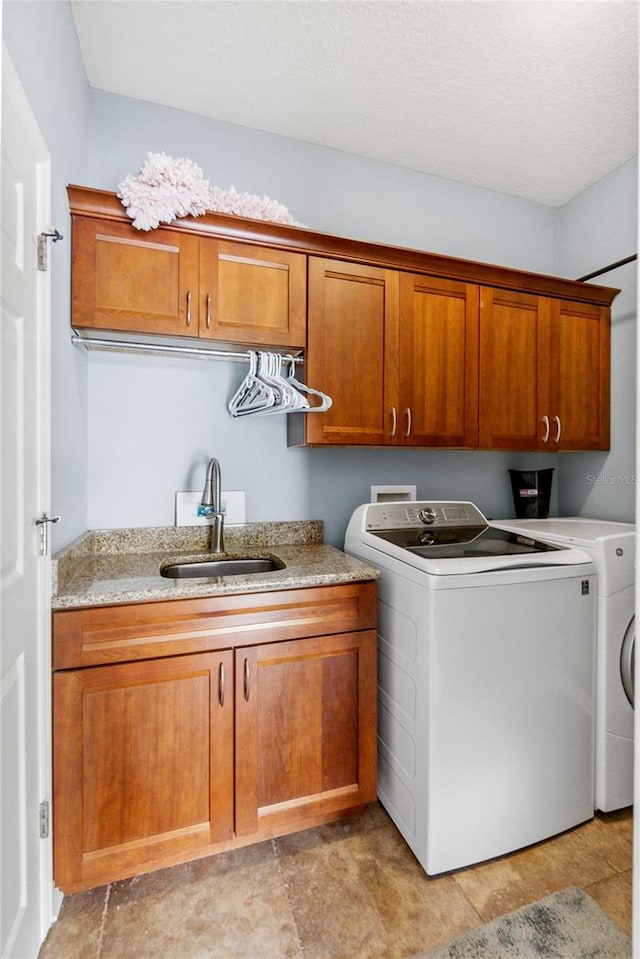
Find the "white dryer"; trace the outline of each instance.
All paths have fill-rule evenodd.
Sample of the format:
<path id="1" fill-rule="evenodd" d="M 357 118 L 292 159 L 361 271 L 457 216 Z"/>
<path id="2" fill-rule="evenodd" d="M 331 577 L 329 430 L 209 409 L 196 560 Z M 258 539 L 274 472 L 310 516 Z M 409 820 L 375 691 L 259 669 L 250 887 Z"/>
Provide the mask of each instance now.
<path id="1" fill-rule="evenodd" d="M 551 542 L 579 547 L 591 556 L 598 571 L 597 630 L 597 685 L 596 708 L 595 807 L 603 811 L 611 811 L 631 805 L 633 801 L 633 752 L 634 748 L 633 717 L 633 668 L 635 635 L 634 598 L 635 525 L 580 517 L 496 521 L 496 525 L 516 531 L 528 531 L 531 535 Z"/>

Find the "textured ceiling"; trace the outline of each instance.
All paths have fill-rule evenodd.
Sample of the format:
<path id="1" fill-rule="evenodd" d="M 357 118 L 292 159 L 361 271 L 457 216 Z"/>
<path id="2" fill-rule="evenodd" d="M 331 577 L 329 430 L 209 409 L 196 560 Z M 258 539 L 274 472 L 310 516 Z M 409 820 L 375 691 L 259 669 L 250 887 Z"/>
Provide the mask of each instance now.
<path id="1" fill-rule="evenodd" d="M 89 82 L 98 89 L 177 108 L 552 205 L 561 205 L 635 155 L 638 143 L 638 3 L 621 0 L 506 0 L 497 3 L 490 0 L 337 0 L 145 0 L 75 0 L 72 7 Z"/>

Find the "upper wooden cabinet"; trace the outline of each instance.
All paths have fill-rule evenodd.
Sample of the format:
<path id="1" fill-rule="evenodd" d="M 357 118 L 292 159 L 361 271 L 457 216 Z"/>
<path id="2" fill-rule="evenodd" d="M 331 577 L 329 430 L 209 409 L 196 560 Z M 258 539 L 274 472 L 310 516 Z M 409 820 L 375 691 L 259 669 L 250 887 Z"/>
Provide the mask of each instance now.
<path id="1" fill-rule="evenodd" d="M 134 229 L 128 224 L 76 217 L 73 224 L 72 278 L 72 325 L 77 328 L 160 334 L 198 336 L 199 238 L 170 230 L 148 233 Z"/>
<path id="2" fill-rule="evenodd" d="M 305 372 L 308 382 L 321 384 L 334 401 L 330 410 L 321 416 L 307 415 L 298 442 L 327 445 L 473 446 L 477 444 L 477 286 L 328 259 L 309 257 L 309 303 L 307 360 Z"/>
<path id="3" fill-rule="evenodd" d="M 538 448 L 542 438 L 540 410 L 547 400 L 549 375 L 548 362 L 549 301 L 536 296 L 484 288 L 481 293 L 479 371 L 479 444 L 482 448 L 497 449 L 529 450 Z"/>
<path id="4" fill-rule="evenodd" d="M 75 328 L 133 333 L 195 337 L 203 339 L 299 350 L 306 345 L 306 258 L 301 254 L 223 241 L 168 229 L 141 232 L 129 224 L 96 218 L 74 217 L 72 269 L 72 324 Z"/>
<path id="5" fill-rule="evenodd" d="M 288 418 L 289 445 L 450 447 L 525 450 L 607 449 L 609 444 L 610 308 L 616 289 L 423 252 L 319 234 L 304 228 L 216 214 L 183 218 L 147 233 L 133 228 L 116 194 L 72 185 L 68 188 L 73 224 L 72 324 L 79 330 L 186 336 L 202 346 L 214 342 L 297 351 L 306 348 L 304 380 L 332 397 L 333 405 L 326 413 L 292 413 Z"/>
<path id="6" fill-rule="evenodd" d="M 398 374 L 398 426 L 399 442 L 405 445 L 444 447 L 474 447 L 478 441 L 478 288 L 474 285 L 410 274 L 401 274 L 398 348 L 395 352 Z"/>
<path id="7" fill-rule="evenodd" d="M 480 357 L 479 446 L 487 449 L 560 450 L 608 449 L 609 444 L 610 344 L 609 310 L 603 307 L 491 289 L 482 289 L 480 313 Z"/>
<path id="8" fill-rule="evenodd" d="M 199 335 L 211 339 L 250 344 L 262 344 L 292 348 L 304 348 L 306 340 L 306 258 L 300 254 L 204 238 L 200 242 Z"/>
<path id="9" fill-rule="evenodd" d="M 290 417 L 289 441 L 291 445 L 392 445 L 550 451 L 604 449 L 609 447 L 610 312 L 608 307 L 312 257 L 309 261 L 309 307 L 306 376 L 321 385 L 334 399 L 328 414 Z"/>
<path id="10" fill-rule="evenodd" d="M 605 450 L 610 448 L 610 321 L 608 309 L 587 304 L 554 300 L 550 302 L 549 400 L 547 405 L 549 420 L 551 448 L 563 450 Z"/>
<path id="11" fill-rule="evenodd" d="M 391 441 L 390 405 L 395 391 L 394 366 L 396 355 L 393 347 L 398 335 L 397 273 L 369 266 L 310 257 L 308 271 L 309 297 L 308 340 L 305 379 L 310 384 L 316 384 L 332 397 L 332 407 L 325 413 L 298 417 L 297 425 L 307 429 L 302 442 L 327 445 L 383 445 Z"/>

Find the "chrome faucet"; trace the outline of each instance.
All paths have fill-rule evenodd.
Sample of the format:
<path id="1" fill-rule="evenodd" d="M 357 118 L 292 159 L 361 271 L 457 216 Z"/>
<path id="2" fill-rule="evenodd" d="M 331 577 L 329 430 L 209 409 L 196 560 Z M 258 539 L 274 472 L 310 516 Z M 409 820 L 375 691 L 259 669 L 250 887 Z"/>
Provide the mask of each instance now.
<path id="1" fill-rule="evenodd" d="M 221 502 L 221 474 L 219 462 L 216 458 L 211 458 L 208 464 L 204 488 L 198 510 L 198 515 L 207 517 L 211 522 L 211 540 L 210 549 L 212 553 L 224 553 L 224 537 L 223 533 L 224 521 L 224 515 Z"/>

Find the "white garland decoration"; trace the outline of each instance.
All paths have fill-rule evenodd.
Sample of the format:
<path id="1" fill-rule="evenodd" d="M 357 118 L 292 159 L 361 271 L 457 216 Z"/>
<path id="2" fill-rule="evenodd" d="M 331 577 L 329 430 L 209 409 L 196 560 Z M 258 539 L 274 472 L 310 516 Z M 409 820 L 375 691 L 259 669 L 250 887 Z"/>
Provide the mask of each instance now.
<path id="1" fill-rule="evenodd" d="M 178 217 L 190 215 L 197 216 L 209 211 L 267 220 L 283 224 L 298 225 L 289 212 L 282 204 L 268 197 L 238 192 L 233 186 L 228 190 L 208 184 L 199 165 L 186 158 L 175 159 L 163 153 L 149 153 L 146 161 L 137 175 L 127 175 L 118 186 L 118 194 L 135 228 L 143 230 L 155 229 L 161 222 L 170 223 Z"/>

